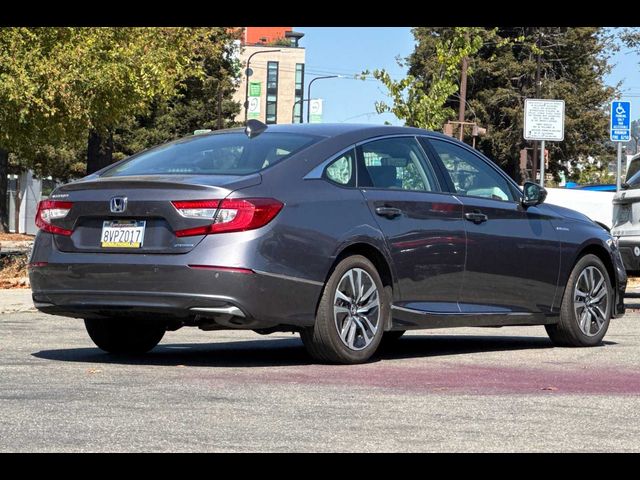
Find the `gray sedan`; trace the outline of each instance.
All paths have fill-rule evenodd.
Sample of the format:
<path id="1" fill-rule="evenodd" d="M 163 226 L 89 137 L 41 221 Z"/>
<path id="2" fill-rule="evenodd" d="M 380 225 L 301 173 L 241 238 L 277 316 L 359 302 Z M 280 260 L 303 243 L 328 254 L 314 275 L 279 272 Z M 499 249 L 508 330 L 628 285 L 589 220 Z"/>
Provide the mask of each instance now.
<path id="1" fill-rule="evenodd" d="M 362 125 L 265 125 L 251 120 L 246 128 L 226 130 L 182 139 L 141 152 L 80 180 L 57 188 L 38 208 L 38 233 L 29 267 L 34 303 L 43 312 L 82 318 L 95 345 L 111 353 L 145 352 L 155 347 L 166 331 L 192 325 L 203 330 L 248 329 L 264 334 L 283 331 L 299 332 L 310 354 L 321 362 L 356 363 L 368 360 L 383 340 L 391 341 L 410 329 L 463 326 L 543 325 L 556 345 L 593 346 L 602 342 L 611 318 L 622 314 L 626 277 L 616 242 L 604 229 L 577 212 L 544 203 L 546 191 L 530 182 L 522 190 L 490 160 L 464 144 L 443 135 L 414 128 Z"/>

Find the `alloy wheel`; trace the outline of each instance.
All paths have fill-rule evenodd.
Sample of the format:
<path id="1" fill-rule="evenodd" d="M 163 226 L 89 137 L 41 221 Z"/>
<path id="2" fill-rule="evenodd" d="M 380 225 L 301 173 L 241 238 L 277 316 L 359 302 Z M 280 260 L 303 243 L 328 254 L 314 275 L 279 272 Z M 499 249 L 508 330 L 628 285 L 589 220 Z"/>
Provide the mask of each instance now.
<path id="1" fill-rule="evenodd" d="M 352 268 L 343 275 L 337 285 L 333 305 L 335 325 L 341 340 L 347 347 L 353 350 L 361 350 L 367 347 L 374 339 L 379 327 L 380 315 L 380 301 L 378 289 L 373 279 L 363 268 Z"/>
<path id="2" fill-rule="evenodd" d="M 609 294 L 605 275 L 596 266 L 587 266 L 581 273 L 575 285 L 574 292 L 574 308 L 580 329 L 586 336 L 594 336 L 598 334 L 606 323 L 609 309 Z"/>

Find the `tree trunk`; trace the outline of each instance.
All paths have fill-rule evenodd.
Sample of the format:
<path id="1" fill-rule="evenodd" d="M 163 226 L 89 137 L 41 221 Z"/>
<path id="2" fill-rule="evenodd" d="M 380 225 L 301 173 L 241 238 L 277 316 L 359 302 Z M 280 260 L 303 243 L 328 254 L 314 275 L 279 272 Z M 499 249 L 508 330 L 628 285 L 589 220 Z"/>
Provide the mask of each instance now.
<path id="1" fill-rule="evenodd" d="M 113 134 L 110 132 L 106 135 L 94 130 L 90 130 L 88 141 L 87 162 L 87 174 L 93 173 L 111 164 L 112 163 L 113 147 Z"/>
<path id="2" fill-rule="evenodd" d="M 0 148 L 0 232 L 8 232 L 8 203 L 7 199 L 8 181 L 7 174 L 8 176 L 8 160 L 9 152 Z"/>

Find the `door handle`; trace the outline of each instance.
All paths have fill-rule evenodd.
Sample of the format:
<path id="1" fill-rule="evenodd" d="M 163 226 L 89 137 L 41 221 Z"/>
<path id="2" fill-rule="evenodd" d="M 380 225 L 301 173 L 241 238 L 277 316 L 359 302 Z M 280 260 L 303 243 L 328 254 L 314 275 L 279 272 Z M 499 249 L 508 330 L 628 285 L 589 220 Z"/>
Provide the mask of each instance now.
<path id="1" fill-rule="evenodd" d="M 386 207 L 376 207 L 375 212 L 379 215 L 390 219 L 401 215 L 403 211 L 399 209 L 394 207 L 388 207 L 384 206 Z"/>
<path id="2" fill-rule="evenodd" d="M 488 216 L 484 214 L 477 210 L 476 211 L 470 212 L 465 213 L 465 219 L 471 221 L 476 224 L 479 224 L 487 221 L 488 220 Z"/>

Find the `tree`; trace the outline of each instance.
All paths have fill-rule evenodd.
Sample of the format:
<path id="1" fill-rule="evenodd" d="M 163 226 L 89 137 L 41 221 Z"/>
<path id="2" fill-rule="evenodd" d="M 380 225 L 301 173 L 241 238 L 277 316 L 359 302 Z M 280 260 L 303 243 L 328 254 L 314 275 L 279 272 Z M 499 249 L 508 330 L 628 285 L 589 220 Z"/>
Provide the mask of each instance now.
<path id="1" fill-rule="evenodd" d="M 10 158 L 18 158 L 26 162 L 40 155 L 44 146 L 59 147 L 69 138 L 77 138 L 83 128 L 81 99 L 72 94 L 73 74 L 64 68 L 69 52 L 65 39 L 67 32 L 63 29 L 25 28 L 0 28 L 0 231 L 7 231 L 7 176 L 10 166 Z"/>
<path id="2" fill-rule="evenodd" d="M 392 100 L 391 106 L 383 101 L 375 103 L 377 113 L 392 112 L 398 118 L 404 120 L 406 125 L 430 129 L 440 129 L 446 120 L 452 118 L 455 112 L 447 103 L 448 99 L 457 92 L 461 61 L 464 57 L 474 55 L 483 44 L 483 37 L 490 33 L 478 27 L 455 27 L 447 29 L 433 29 L 428 75 L 416 76 L 410 72 L 403 80 L 393 80 L 385 70 L 375 70 L 371 73 L 367 71 L 360 76 L 365 79 L 370 74 L 385 85 Z M 417 41 L 423 33 L 423 28 L 413 28 L 413 34 Z M 405 66 L 405 62 L 398 60 L 400 67 Z"/>
<path id="3" fill-rule="evenodd" d="M 63 178 L 81 173 L 86 159 L 88 172 L 92 172 L 112 162 L 114 129 L 133 115 L 145 115 L 153 104 L 161 104 L 176 96 L 185 81 L 205 80 L 204 63 L 225 53 L 233 34 L 224 34 L 225 28 L 128 28 L 0 28 L 0 210 L 1 228 L 6 229 L 6 175 L 11 157 L 16 167 L 32 168 L 38 173 Z"/>
<path id="4" fill-rule="evenodd" d="M 181 83 L 188 77 L 202 75 L 199 57 L 219 47 L 208 42 L 209 28 L 125 28 L 101 28 L 77 29 L 73 43 L 79 68 L 76 74 L 75 93 L 83 98 L 88 128 L 87 172 L 91 173 L 111 163 L 113 151 L 113 129 L 128 116 L 147 113 L 152 102 L 170 98 L 176 94 Z"/>
<path id="5" fill-rule="evenodd" d="M 236 57 L 233 42 L 237 35 L 227 29 L 211 29 L 211 43 L 224 47 L 218 50 L 208 52 L 200 58 L 203 74 L 187 78 L 179 89 L 177 95 L 167 100 L 156 99 L 147 113 L 142 115 L 130 115 L 114 130 L 114 159 L 118 160 L 146 148 L 187 135 L 198 129 L 211 129 L 226 128 L 236 125 L 234 118 L 240 110 L 240 104 L 231 98 L 236 89 L 241 67 Z"/>
<path id="6" fill-rule="evenodd" d="M 631 140 L 625 144 L 627 153 L 631 154 L 635 154 L 640 153 L 640 144 L 639 146 L 640 138 L 640 120 L 632 120 L 630 126 L 630 132 Z"/>
<path id="7" fill-rule="evenodd" d="M 600 156 L 605 162 L 612 153 L 607 132 L 608 113 L 607 106 L 616 89 L 604 85 L 604 76 L 610 69 L 607 59 L 613 48 L 611 35 L 601 28 L 583 27 L 572 28 L 556 27 L 514 27 L 497 29 L 495 39 L 484 43 L 469 60 L 474 73 L 470 76 L 467 93 L 468 107 L 467 115 L 487 128 L 487 135 L 479 140 L 478 148 L 495 161 L 516 180 L 520 182 L 519 152 L 528 145 L 522 137 L 525 98 L 536 98 L 535 74 L 537 55 L 541 52 L 541 98 L 565 99 L 565 141 L 548 143 L 551 173 L 558 174 L 561 161 L 581 162 L 589 156 Z M 427 85 L 431 82 L 433 60 L 429 54 L 433 49 L 434 38 L 443 34 L 442 29 L 426 28 L 417 30 L 417 46 L 410 60 L 410 73 Z M 459 102 L 451 96 L 446 104 L 451 106 Z"/>

